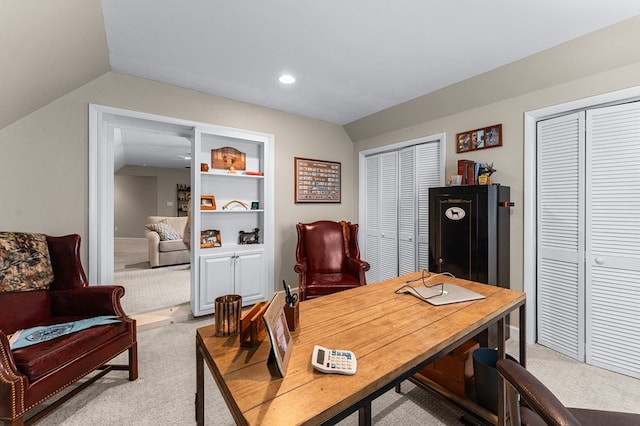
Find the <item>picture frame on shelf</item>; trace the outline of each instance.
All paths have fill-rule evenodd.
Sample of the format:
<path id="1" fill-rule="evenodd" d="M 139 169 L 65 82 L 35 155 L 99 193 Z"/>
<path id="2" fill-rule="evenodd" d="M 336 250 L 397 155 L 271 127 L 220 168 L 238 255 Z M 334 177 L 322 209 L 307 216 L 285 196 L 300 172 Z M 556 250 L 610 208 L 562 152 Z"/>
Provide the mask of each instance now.
<path id="1" fill-rule="evenodd" d="M 459 153 L 502 146 L 502 123 L 482 128 L 463 132 L 456 134 L 456 152 Z"/>
<path id="2" fill-rule="evenodd" d="M 251 203 L 251 210 L 256 210 L 260 209 L 259 202 L 257 201 L 255 201 Z"/>
<path id="3" fill-rule="evenodd" d="M 203 230 L 200 234 L 200 244 L 201 248 L 221 247 L 222 245 L 220 231 L 218 230 Z"/>
<path id="4" fill-rule="evenodd" d="M 239 237 L 238 244 L 242 245 L 251 244 L 260 244 L 260 239 L 259 234 L 260 228 L 254 228 L 254 230 L 249 232 L 239 231 Z"/>
<path id="5" fill-rule="evenodd" d="M 201 196 L 200 209 L 203 210 L 216 210 L 216 204 L 215 197 L 212 195 L 203 195 Z"/>

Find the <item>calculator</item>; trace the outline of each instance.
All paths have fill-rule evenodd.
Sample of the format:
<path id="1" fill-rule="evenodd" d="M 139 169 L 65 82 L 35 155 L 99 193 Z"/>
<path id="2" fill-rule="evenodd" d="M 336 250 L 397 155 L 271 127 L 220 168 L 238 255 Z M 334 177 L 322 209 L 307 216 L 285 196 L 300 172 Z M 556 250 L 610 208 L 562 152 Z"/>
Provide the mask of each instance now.
<path id="1" fill-rule="evenodd" d="M 357 367 L 357 363 L 356 358 L 353 352 L 345 350 L 328 349 L 318 345 L 315 345 L 312 356 L 312 365 L 317 370 L 324 373 L 333 373 L 349 375 L 355 374 Z"/>

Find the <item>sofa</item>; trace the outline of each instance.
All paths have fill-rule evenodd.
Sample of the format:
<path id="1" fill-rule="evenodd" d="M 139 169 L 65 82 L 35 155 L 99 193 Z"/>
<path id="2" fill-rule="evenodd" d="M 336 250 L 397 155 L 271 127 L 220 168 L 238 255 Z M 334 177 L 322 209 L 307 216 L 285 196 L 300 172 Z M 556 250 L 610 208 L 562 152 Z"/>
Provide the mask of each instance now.
<path id="1" fill-rule="evenodd" d="M 128 370 L 128 380 L 136 380 L 138 376 L 137 354 L 136 321 L 128 317 L 121 307 L 120 300 L 126 290 L 121 286 L 89 286 L 80 259 L 80 235 L 56 237 L 32 233 L 0 232 L 0 423 L 15 426 L 33 423 L 48 414 L 62 403 L 111 370 Z M 40 411 L 35 408 L 90 373 L 99 370 L 85 382 Z M 70 325 L 94 320 L 109 317 L 109 323 L 100 323 L 84 329 Z M 108 364 L 113 358 L 128 350 L 128 364 Z M 17 336 L 20 330 L 23 341 L 30 341 L 22 347 L 10 341 L 10 336 Z"/>
<path id="2" fill-rule="evenodd" d="M 152 268 L 164 266 L 184 264 L 190 263 L 190 250 L 187 248 L 182 240 L 188 216 L 178 217 L 150 216 L 146 218 L 145 235 L 148 241 L 148 251 L 149 261 Z"/>

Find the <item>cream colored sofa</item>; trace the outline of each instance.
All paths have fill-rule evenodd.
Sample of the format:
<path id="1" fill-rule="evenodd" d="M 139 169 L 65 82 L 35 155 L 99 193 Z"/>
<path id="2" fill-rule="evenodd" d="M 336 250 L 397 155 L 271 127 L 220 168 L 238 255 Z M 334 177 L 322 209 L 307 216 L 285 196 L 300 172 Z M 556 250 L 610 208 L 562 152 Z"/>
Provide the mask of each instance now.
<path id="1" fill-rule="evenodd" d="M 148 249 L 149 261 L 152 268 L 157 267 L 190 263 L 190 252 L 183 243 L 182 238 L 188 218 L 186 216 L 182 217 L 149 216 L 146 220 L 145 233 L 148 240 Z M 168 223 L 179 239 L 162 239 L 160 233 L 149 229 L 149 224 L 159 224 L 164 222 Z"/>

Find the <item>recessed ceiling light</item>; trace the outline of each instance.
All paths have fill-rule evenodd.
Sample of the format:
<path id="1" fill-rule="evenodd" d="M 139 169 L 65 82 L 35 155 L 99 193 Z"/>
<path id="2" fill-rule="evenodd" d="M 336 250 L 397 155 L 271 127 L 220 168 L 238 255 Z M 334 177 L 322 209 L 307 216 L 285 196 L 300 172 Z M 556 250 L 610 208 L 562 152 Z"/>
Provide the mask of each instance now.
<path id="1" fill-rule="evenodd" d="M 283 84 L 292 84 L 297 80 L 292 75 L 288 74 L 283 74 L 285 75 L 281 75 L 278 80 Z"/>

